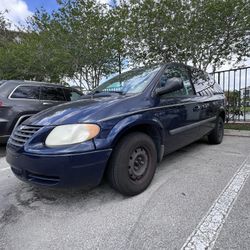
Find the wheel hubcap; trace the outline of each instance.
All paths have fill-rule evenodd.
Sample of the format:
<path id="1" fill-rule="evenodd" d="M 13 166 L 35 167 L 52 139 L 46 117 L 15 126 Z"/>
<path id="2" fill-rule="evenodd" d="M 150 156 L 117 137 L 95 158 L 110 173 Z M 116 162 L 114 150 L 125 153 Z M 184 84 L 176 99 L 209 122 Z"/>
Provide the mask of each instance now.
<path id="1" fill-rule="evenodd" d="M 130 156 L 129 160 L 129 164 L 128 168 L 129 176 L 133 181 L 140 180 L 145 174 L 148 167 L 148 156 L 147 152 L 144 147 L 139 147 L 134 150 Z"/>

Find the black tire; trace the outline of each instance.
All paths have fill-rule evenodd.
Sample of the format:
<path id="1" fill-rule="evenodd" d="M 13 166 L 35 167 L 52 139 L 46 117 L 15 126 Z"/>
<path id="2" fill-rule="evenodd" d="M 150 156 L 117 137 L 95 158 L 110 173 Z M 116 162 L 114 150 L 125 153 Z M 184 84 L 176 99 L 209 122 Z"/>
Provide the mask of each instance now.
<path id="1" fill-rule="evenodd" d="M 147 135 L 143 133 L 138 132 L 134 132 L 129 134 L 121 139 L 116 146 L 112 154 L 107 171 L 107 176 L 110 183 L 112 187 L 121 193 L 125 195 L 130 196 L 136 195 L 144 191 L 150 184 L 152 180 L 155 173 L 157 162 L 157 153 L 155 145 L 151 138 Z"/>
<path id="2" fill-rule="evenodd" d="M 208 136 L 208 142 L 211 144 L 220 144 L 222 142 L 224 134 L 224 122 L 221 116 L 220 115 L 217 119 L 216 125 L 214 129 L 212 131 Z"/>

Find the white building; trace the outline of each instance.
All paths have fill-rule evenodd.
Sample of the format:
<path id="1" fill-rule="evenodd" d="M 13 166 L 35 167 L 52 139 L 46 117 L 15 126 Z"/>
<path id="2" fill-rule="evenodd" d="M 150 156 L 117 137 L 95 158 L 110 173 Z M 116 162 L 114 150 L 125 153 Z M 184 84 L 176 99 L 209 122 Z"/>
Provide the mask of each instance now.
<path id="1" fill-rule="evenodd" d="M 244 100 L 246 104 L 246 106 L 250 106 L 250 86 L 245 87 L 247 88 L 241 88 L 241 98 L 244 104 Z"/>

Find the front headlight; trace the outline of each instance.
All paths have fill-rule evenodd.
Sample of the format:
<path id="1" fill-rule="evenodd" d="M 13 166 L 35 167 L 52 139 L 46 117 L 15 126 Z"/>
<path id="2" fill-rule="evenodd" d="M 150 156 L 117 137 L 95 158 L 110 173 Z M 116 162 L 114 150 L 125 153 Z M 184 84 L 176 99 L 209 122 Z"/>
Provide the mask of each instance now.
<path id="1" fill-rule="evenodd" d="M 63 125 L 55 127 L 50 133 L 47 137 L 45 142 L 46 146 L 51 147 L 69 145 L 81 143 L 91 139 L 95 137 L 99 134 L 100 130 L 100 126 L 93 124 L 72 124 L 68 125 Z"/>

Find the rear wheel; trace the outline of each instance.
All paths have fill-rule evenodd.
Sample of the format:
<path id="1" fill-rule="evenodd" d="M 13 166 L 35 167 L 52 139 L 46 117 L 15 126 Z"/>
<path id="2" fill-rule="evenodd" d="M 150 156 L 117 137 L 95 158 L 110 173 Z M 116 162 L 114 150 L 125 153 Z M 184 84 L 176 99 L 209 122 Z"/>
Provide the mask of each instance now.
<path id="1" fill-rule="evenodd" d="M 221 116 L 219 116 L 217 120 L 216 125 L 212 132 L 208 135 L 208 142 L 211 144 L 220 144 L 222 142 L 224 134 L 224 122 Z"/>
<path id="2" fill-rule="evenodd" d="M 111 159 L 107 172 L 108 178 L 110 183 L 112 187 L 121 193 L 129 196 L 136 195 L 144 191 L 148 187 L 152 180 L 154 175 L 157 163 L 157 154 L 155 145 L 151 138 L 147 135 L 143 133 L 135 132 L 123 137 L 114 150 Z"/>

